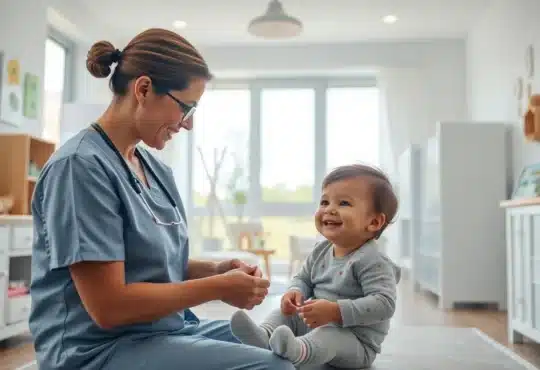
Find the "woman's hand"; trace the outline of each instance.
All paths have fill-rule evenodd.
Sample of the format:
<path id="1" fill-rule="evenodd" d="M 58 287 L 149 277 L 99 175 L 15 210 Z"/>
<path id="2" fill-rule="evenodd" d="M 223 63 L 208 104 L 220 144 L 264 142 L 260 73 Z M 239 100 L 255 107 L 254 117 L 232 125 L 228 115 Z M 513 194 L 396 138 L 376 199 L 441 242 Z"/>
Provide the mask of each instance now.
<path id="1" fill-rule="evenodd" d="M 268 288 L 270 284 L 268 280 L 257 276 L 253 276 L 245 272 L 243 268 L 240 268 L 231 270 L 222 275 L 225 282 L 221 300 L 226 303 L 238 308 L 251 310 L 254 307 L 262 302 L 268 293 Z"/>
<path id="2" fill-rule="evenodd" d="M 238 259 L 232 259 L 230 260 L 224 261 L 217 263 L 216 269 L 218 274 L 223 274 L 227 272 L 232 270 L 239 269 L 243 271 L 247 274 L 257 277 L 262 277 L 262 272 L 258 266 L 254 265 L 249 265 L 242 261 Z"/>

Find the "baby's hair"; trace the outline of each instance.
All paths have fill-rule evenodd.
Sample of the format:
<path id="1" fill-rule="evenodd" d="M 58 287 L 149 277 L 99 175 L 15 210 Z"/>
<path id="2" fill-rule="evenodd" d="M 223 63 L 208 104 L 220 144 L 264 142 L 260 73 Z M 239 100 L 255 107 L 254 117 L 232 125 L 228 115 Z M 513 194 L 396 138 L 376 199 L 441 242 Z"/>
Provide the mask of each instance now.
<path id="1" fill-rule="evenodd" d="M 379 169 L 368 165 L 358 164 L 351 164 L 334 168 L 324 179 L 322 185 L 323 190 L 329 185 L 337 182 L 360 177 L 365 177 L 371 180 L 373 200 L 373 208 L 376 213 L 384 214 L 386 219 L 385 223 L 375 235 L 374 239 L 378 239 L 389 224 L 392 223 L 398 209 L 398 200 L 390 181 L 387 175 Z"/>

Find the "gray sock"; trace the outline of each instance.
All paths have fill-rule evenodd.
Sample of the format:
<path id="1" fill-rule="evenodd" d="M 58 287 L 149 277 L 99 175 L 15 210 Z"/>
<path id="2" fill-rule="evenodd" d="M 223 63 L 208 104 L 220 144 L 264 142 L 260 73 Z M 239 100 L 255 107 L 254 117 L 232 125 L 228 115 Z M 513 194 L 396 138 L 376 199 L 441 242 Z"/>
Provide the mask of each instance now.
<path id="1" fill-rule="evenodd" d="M 265 326 L 259 326 L 243 311 L 239 310 L 232 315 L 230 323 L 232 332 L 242 343 L 248 345 L 266 349 L 269 349 L 269 339 L 271 332 L 271 330 Z"/>
<path id="2" fill-rule="evenodd" d="M 271 350 L 277 355 L 287 359 L 292 362 L 294 366 L 305 365 L 303 364 L 316 365 L 321 365 L 326 363 L 331 360 L 331 355 L 325 347 L 309 340 L 307 336 L 296 337 L 290 328 L 286 326 L 280 326 L 274 330 L 270 338 L 269 343 Z"/>

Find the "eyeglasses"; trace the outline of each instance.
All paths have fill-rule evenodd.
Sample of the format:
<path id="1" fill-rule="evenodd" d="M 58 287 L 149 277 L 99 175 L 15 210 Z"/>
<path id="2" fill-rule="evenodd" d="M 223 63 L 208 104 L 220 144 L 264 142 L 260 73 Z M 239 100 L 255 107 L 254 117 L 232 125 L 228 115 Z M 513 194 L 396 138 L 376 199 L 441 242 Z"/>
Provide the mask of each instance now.
<path id="1" fill-rule="evenodd" d="M 184 115 L 181 122 L 180 123 L 187 121 L 190 117 L 192 117 L 196 110 L 197 106 L 197 104 L 195 103 L 191 105 L 185 103 L 180 100 L 174 96 L 169 92 L 167 92 L 167 95 L 171 98 L 177 103 L 184 113 Z"/>

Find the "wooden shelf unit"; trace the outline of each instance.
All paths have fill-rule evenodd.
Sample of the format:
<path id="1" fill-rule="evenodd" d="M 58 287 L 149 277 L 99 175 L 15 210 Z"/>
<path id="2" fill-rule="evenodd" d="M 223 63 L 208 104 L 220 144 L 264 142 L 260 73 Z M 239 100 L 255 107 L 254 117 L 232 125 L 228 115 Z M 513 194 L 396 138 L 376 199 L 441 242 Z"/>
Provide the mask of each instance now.
<path id="1" fill-rule="evenodd" d="M 45 140 L 25 134 L 0 134 L 0 195 L 10 195 L 14 197 L 14 206 L 10 213 L 13 215 L 29 215 L 31 212 L 30 207 L 32 196 L 37 178 L 30 175 L 30 163 L 32 162 L 41 170 L 55 150 L 55 144 Z"/>

